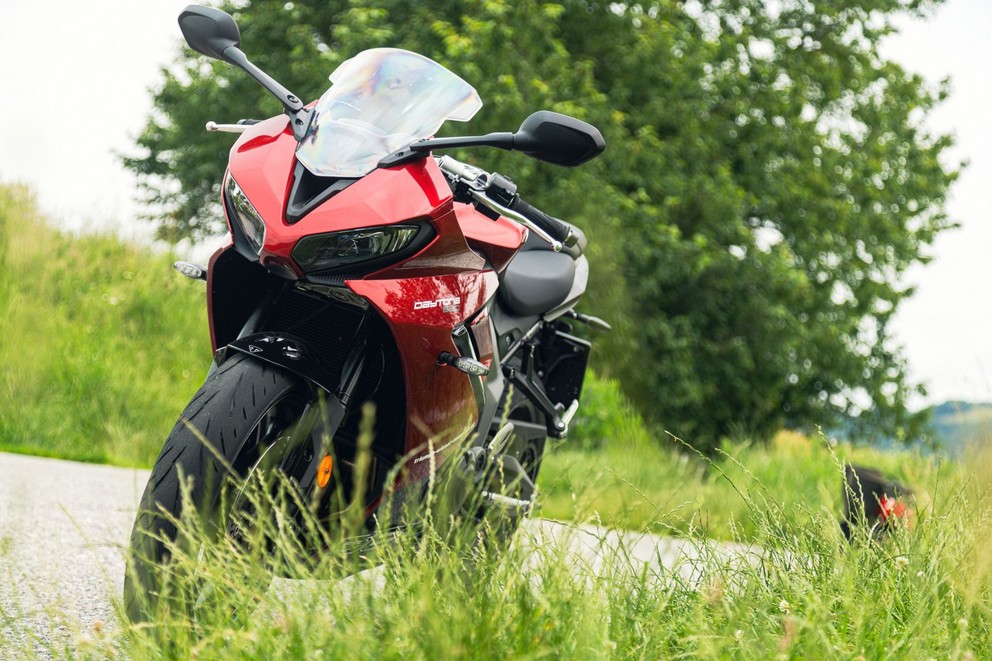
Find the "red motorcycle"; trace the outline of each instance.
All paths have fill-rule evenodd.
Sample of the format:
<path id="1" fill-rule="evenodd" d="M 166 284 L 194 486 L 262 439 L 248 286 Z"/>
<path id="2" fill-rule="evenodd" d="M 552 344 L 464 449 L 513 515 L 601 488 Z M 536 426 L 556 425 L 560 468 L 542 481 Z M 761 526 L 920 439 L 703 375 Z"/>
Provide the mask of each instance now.
<path id="1" fill-rule="evenodd" d="M 178 18 L 182 32 L 192 50 L 239 66 L 283 103 L 285 115 L 206 128 L 239 133 L 223 183 L 223 202 L 232 241 L 213 255 L 207 269 L 181 262 L 176 267 L 187 276 L 206 280 L 208 315 L 215 360 L 207 377 L 167 439 L 144 493 L 132 536 L 133 561 L 124 585 L 130 614 L 140 618 L 139 595 L 155 594 L 184 505 L 180 482 L 189 479 L 191 501 L 203 513 L 216 516 L 221 509 L 222 475 L 244 482 L 260 470 L 278 470 L 328 526 L 338 513 L 332 493 L 359 494 L 369 534 L 383 517 L 382 506 L 422 500 L 430 475 L 455 457 L 474 483 L 483 485 L 483 503 L 523 516 L 529 509 L 547 437 L 564 438 L 578 405 L 591 344 L 570 332 L 574 321 L 608 330 L 606 322 L 575 311 L 589 276 L 582 231 L 523 202 L 511 180 L 431 152 L 458 147 L 483 146 L 520 151 L 536 159 L 564 166 L 581 165 L 604 150 L 602 134 L 588 123 L 545 110 L 532 115 L 516 131 L 468 137 L 431 138 L 446 120 L 468 121 L 483 104 L 473 87 L 440 65 L 412 52 L 388 48 L 367 50 L 346 61 L 331 75 L 332 87 L 314 104 L 307 105 L 246 59 L 235 20 L 220 10 L 190 5 Z M 366 469 L 356 473 L 363 408 L 374 403 L 374 430 Z"/>

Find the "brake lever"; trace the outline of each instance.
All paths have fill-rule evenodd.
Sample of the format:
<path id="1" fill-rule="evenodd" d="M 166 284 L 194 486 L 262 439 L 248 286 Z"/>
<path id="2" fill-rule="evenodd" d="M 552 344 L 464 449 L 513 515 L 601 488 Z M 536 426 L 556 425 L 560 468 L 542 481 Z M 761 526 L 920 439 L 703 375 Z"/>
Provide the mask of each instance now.
<path id="1" fill-rule="evenodd" d="M 459 187 L 463 187 L 471 199 L 476 205 L 477 210 L 493 220 L 497 220 L 501 216 L 509 218 L 522 225 L 546 242 L 554 252 L 561 252 L 563 244 L 553 238 L 529 219 L 488 196 L 486 190 L 490 182 L 490 176 L 487 172 L 456 160 L 448 156 L 444 156 L 437 160 L 439 168 L 447 175 L 451 176 Z"/>

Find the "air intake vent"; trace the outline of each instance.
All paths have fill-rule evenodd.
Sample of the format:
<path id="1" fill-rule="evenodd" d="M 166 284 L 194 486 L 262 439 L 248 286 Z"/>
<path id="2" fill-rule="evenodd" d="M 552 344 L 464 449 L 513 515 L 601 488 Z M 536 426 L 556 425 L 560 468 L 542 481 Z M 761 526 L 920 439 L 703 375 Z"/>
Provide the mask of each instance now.
<path id="1" fill-rule="evenodd" d="M 293 174 L 293 183 L 285 212 L 285 216 L 288 223 L 293 224 L 297 222 L 318 206 L 355 182 L 358 178 L 343 178 L 321 177 L 313 174 L 297 161 Z"/>

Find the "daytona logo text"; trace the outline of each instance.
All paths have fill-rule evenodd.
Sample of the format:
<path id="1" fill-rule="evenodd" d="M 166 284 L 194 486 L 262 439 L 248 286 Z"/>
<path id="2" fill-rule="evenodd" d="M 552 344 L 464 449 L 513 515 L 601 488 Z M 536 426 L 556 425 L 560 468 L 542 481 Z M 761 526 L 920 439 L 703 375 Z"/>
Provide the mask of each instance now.
<path id="1" fill-rule="evenodd" d="M 452 297 L 448 298 L 441 298 L 436 300 L 418 301 L 414 303 L 414 310 L 431 309 L 441 307 L 443 312 L 457 312 L 460 305 L 460 297 Z"/>

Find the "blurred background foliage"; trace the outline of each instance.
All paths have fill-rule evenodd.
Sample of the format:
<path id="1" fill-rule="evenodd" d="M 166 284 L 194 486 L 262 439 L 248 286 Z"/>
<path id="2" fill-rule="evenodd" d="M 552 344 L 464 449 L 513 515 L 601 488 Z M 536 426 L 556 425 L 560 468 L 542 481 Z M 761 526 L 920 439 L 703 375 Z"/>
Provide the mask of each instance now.
<path id="1" fill-rule="evenodd" d="M 613 322 L 617 332 L 597 340 L 596 368 L 619 382 L 646 422 L 708 452 L 727 438 L 767 439 L 781 427 L 843 426 L 859 439 L 919 440 L 927 431 L 927 413 L 910 413 L 906 402 L 922 388 L 907 380 L 905 360 L 888 335 L 888 321 L 909 291 L 899 277 L 912 264 L 927 261 L 926 249 L 951 223 L 944 214 L 945 195 L 957 172 L 941 158 L 951 138 L 927 133 L 923 120 L 946 93 L 881 57 L 877 46 L 899 14 L 924 12 L 937 3 L 926 0 L 788 0 L 707 0 L 630 4 L 569 0 L 555 2 L 479 0 L 420 3 L 407 0 L 240 0 L 219 5 L 234 14 L 241 28 L 243 48 L 252 60 L 306 100 L 319 96 L 335 66 L 366 47 L 404 47 L 435 59 L 476 86 L 486 104 L 469 126 L 448 123 L 444 135 L 512 130 L 531 111 L 547 108 L 579 117 L 600 127 L 608 144 L 604 156 L 573 172 L 531 161 L 521 155 L 479 150 L 454 155 L 513 177 L 528 200 L 586 230 L 593 273 L 584 310 Z M 199 238 L 224 227 L 217 200 L 230 140 L 201 133 L 205 121 L 267 116 L 281 112 L 277 102 L 237 69 L 196 55 L 184 47 L 154 93 L 155 109 L 126 164 L 139 174 L 162 239 Z"/>
<path id="2" fill-rule="evenodd" d="M 0 185 L 0 227 L 6 227 L 7 250 L 0 253 L 0 449 L 79 460 L 130 465 L 151 465 L 176 417 L 204 379 L 211 357 L 202 287 L 197 287 L 172 272 L 170 257 L 135 247 L 112 236 L 90 235 L 78 237 L 52 229 L 39 214 L 34 198 L 24 186 Z"/>

